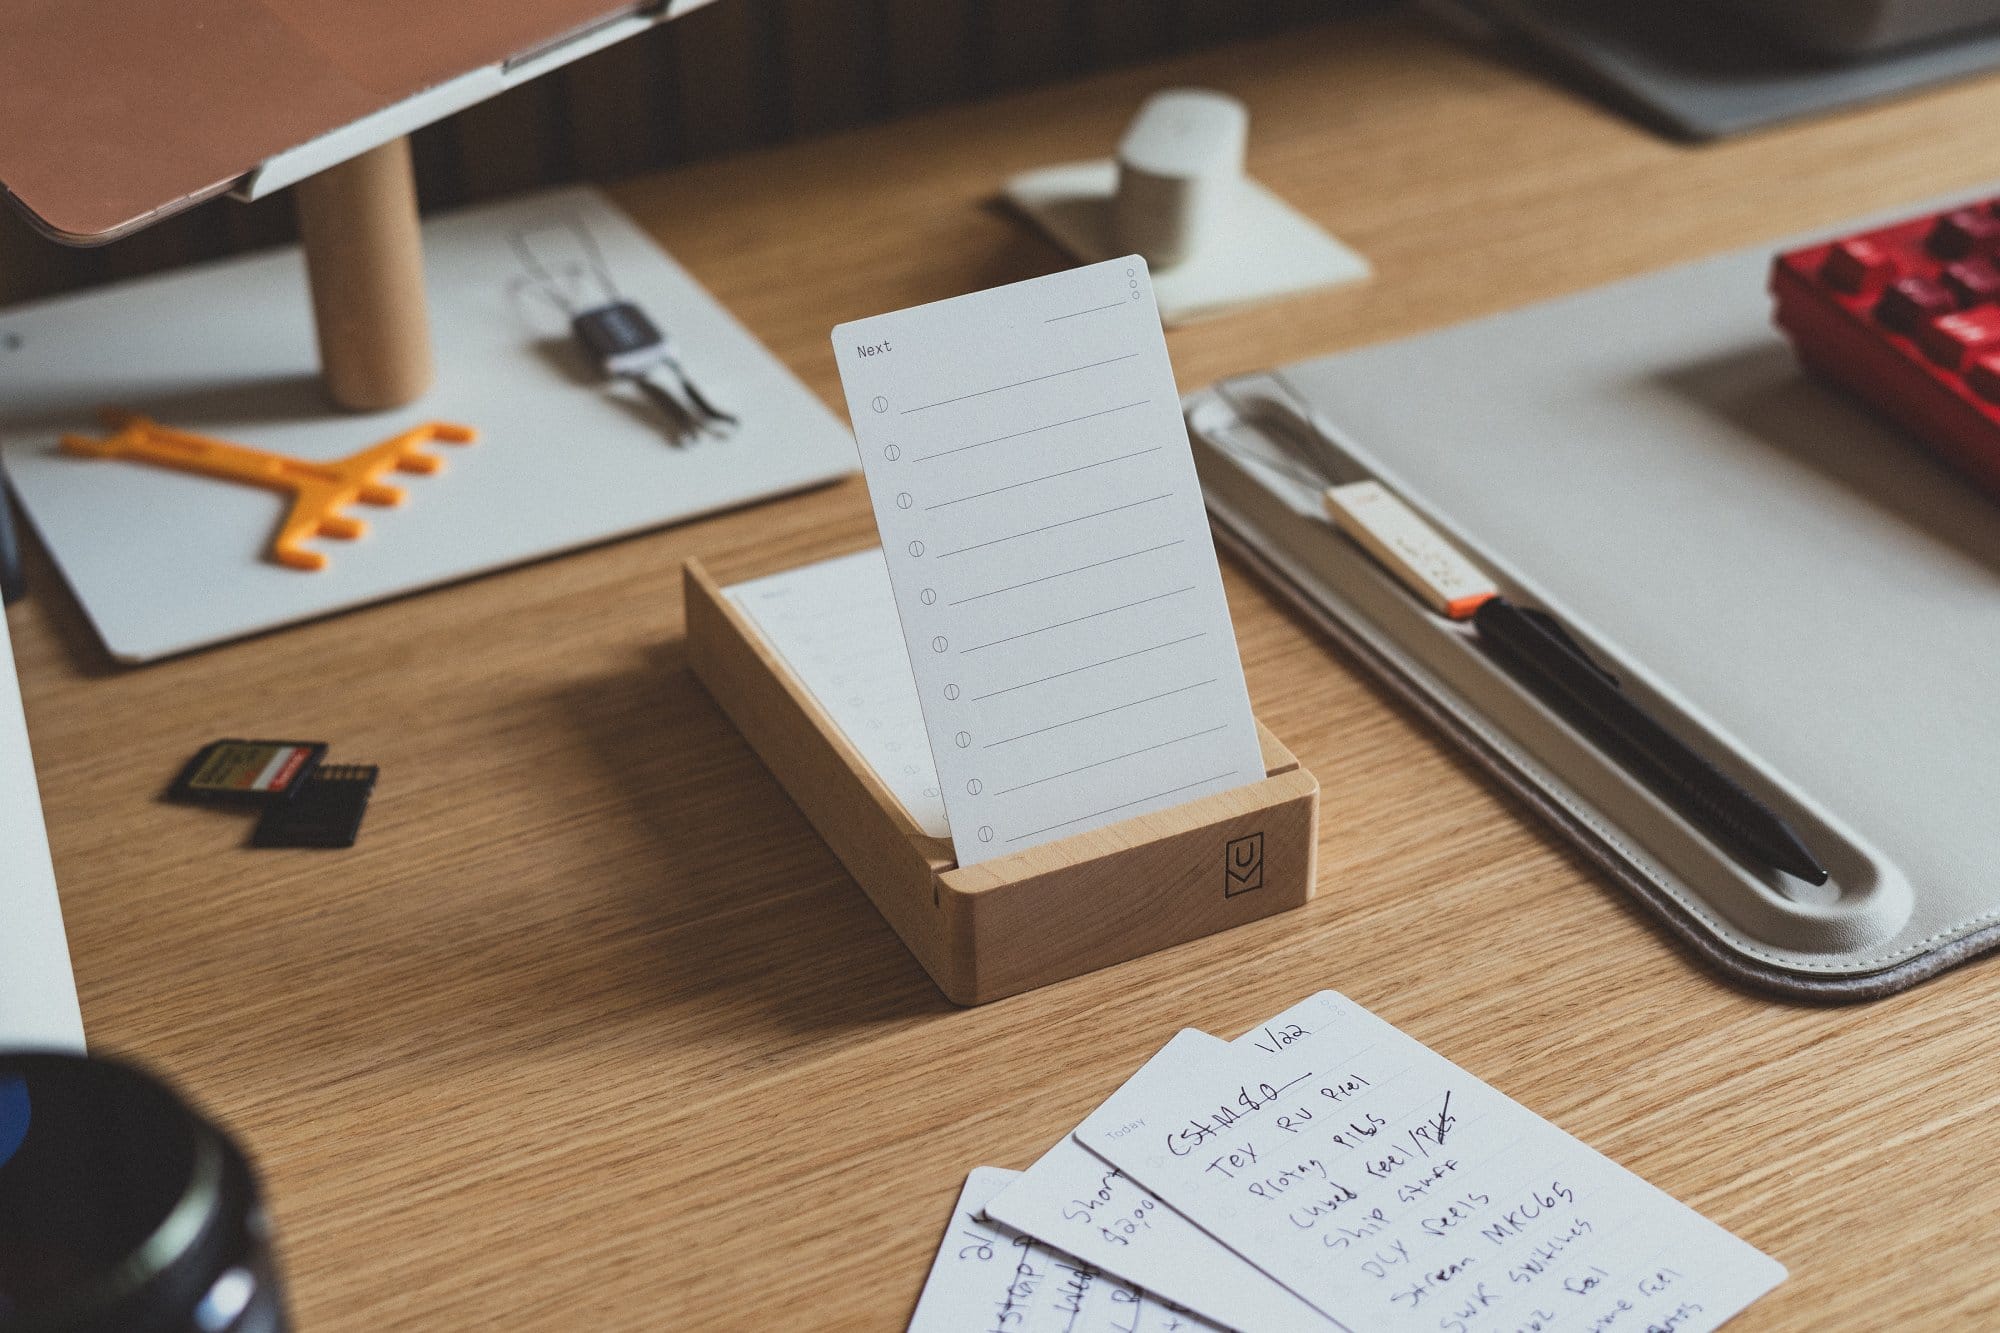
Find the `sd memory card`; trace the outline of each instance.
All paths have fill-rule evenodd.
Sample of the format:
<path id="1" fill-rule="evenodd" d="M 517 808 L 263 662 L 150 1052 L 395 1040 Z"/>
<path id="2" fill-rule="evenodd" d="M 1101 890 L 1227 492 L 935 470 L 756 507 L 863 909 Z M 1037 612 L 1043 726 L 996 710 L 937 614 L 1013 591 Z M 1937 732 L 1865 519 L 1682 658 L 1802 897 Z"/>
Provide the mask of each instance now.
<path id="1" fill-rule="evenodd" d="M 208 743 L 188 762 L 167 792 L 169 799 L 209 803 L 267 805 L 289 802 L 319 766 L 328 748 L 326 743 L 298 741 L 225 739 Z"/>

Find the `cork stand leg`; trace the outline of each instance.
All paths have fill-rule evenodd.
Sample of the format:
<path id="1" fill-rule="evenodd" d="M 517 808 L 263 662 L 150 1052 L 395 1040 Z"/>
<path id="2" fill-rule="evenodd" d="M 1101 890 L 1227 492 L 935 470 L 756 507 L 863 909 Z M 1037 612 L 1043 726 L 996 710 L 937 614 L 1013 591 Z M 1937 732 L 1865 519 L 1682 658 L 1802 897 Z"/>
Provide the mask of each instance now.
<path id="1" fill-rule="evenodd" d="M 341 407 L 359 412 L 403 406 L 419 397 L 433 382 L 433 366 L 424 289 L 420 231 L 408 140 L 398 138 L 298 183 L 294 193 L 306 260 L 324 381 L 330 397 Z"/>

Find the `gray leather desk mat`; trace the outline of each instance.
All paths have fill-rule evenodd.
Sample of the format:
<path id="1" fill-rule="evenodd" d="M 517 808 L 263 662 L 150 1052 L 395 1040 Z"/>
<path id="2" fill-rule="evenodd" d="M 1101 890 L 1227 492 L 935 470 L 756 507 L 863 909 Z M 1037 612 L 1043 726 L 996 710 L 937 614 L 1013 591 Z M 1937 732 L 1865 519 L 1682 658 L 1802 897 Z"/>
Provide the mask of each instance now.
<path id="1" fill-rule="evenodd" d="M 1624 0 L 1450 0 L 1451 7 L 1522 41 L 1594 91 L 1671 136 L 1699 140 L 1729 136 L 1909 93 L 2000 67 L 2000 31 L 1990 27 L 1838 62 L 1792 51 L 1739 17 L 1688 4 L 1628 3 Z"/>
<path id="2" fill-rule="evenodd" d="M 1764 279 L 1777 242 L 1445 330 L 1232 381 L 1186 401 L 1198 462 L 1218 528 L 1304 608 L 1570 836 L 1698 951 L 1736 979 L 1798 997 L 1867 998 L 1899 990 L 2000 941 L 2000 511 L 1887 427 L 1804 375 L 1770 324 Z M 1338 480 L 1377 476 L 1462 545 L 1512 595 L 1555 612 L 1631 690 L 1793 821 L 1835 876 L 1825 889 L 1745 870 L 1585 742 L 1481 654 L 1469 632 L 1427 611 L 1325 522 L 1301 457 L 1316 435 Z"/>

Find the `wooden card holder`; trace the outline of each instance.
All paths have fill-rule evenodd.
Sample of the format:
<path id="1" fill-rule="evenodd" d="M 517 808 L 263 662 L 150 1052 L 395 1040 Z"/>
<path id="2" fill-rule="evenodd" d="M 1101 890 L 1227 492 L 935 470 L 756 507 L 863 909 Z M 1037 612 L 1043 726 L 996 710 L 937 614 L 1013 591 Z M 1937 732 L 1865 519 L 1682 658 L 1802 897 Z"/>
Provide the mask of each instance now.
<path id="1" fill-rule="evenodd" d="M 1258 782 L 966 868 L 957 866 L 950 840 L 926 836 L 747 617 L 727 598 L 697 560 L 684 570 L 688 651 L 695 673 L 948 998 L 962 1005 L 979 1004 L 1097 969 L 1299 906 L 1315 892 L 1318 783 L 1270 733 L 1259 725 L 1267 776 Z"/>

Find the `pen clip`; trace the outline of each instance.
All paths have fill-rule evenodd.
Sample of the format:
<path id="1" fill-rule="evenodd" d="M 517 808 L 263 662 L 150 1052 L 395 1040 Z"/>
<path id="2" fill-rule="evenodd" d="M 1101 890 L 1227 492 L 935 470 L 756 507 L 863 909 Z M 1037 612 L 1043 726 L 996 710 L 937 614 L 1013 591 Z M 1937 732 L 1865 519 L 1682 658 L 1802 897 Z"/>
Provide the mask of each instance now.
<path id="1" fill-rule="evenodd" d="M 1515 609 L 1523 617 L 1532 621 L 1571 655 L 1580 664 L 1614 688 L 1623 689 L 1619 678 L 1595 661 L 1576 639 L 1552 616 L 1540 610 L 1516 605 Z"/>

